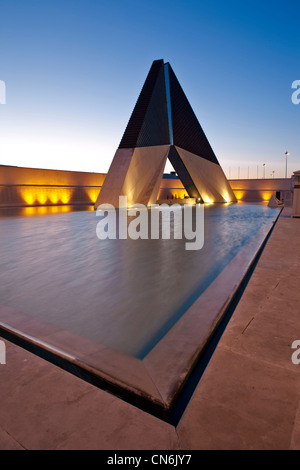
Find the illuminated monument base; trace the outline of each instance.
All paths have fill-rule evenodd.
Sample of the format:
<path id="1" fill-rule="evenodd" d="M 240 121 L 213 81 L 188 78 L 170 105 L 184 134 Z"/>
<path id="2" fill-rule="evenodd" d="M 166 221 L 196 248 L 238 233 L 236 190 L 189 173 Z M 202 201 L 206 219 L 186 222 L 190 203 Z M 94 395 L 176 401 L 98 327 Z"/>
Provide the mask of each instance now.
<path id="1" fill-rule="evenodd" d="M 117 208 L 119 196 L 127 196 L 128 205 L 140 204 L 149 205 L 156 203 L 162 176 L 168 158 L 190 197 L 195 198 L 203 202 L 236 202 L 236 198 L 214 153 L 183 91 L 170 65 L 164 63 L 162 59 L 153 62 L 118 149 L 112 162 L 100 193 L 95 204 L 95 209 L 101 204 L 111 204 Z"/>
<path id="2" fill-rule="evenodd" d="M 114 207 L 118 207 L 119 196 L 127 196 L 128 205 L 139 203 L 147 206 L 156 203 L 157 198 L 169 150 L 169 145 L 163 145 L 154 147 L 142 147 L 121 149 L 119 148 L 116 153 L 102 188 L 95 205 L 106 203 L 112 204 Z"/>

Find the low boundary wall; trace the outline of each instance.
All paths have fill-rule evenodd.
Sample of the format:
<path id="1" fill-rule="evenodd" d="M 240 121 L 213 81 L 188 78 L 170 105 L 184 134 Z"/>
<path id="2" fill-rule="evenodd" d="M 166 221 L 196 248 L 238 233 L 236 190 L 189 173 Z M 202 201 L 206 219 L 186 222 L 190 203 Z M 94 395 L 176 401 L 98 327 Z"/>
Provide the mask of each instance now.
<path id="1" fill-rule="evenodd" d="M 0 207 L 19 207 L 42 206 L 73 205 L 94 205 L 105 178 L 106 173 L 95 173 L 71 171 L 27 168 L 10 166 L 0 165 Z M 292 205 L 293 189 L 293 178 L 273 178 L 275 179 L 228 180 L 238 201 L 253 202 L 269 201 L 273 195 L 288 205 Z M 167 175 L 162 180 L 157 200 L 183 199 L 188 197 L 186 190 L 176 175 Z"/>

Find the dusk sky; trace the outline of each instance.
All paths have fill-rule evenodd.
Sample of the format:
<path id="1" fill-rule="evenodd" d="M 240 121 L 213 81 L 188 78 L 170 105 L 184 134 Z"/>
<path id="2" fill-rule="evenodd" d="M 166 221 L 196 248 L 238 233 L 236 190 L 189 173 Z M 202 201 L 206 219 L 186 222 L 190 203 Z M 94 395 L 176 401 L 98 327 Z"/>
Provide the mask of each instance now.
<path id="1" fill-rule="evenodd" d="M 300 0 L 274 1 L 236 1 L 154 0 L 148 1 L 126 0 L 109 1 L 93 0 L 0 0 L 0 79 L 6 83 L 6 104 L 0 104 L 0 164 L 42 168 L 97 172 L 107 172 L 153 60 L 162 59 L 170 63 L 191 105 L 227 176 L 254 177 L 262 177 L 264 162 L 266 178 L 275 170 L 275 177 L 284 177 L 286 150 L 290 153 L 288 160 L 288 175 L 300 168 L 300 106 L 292 103 L 292 83 L 300 78 Z"/>

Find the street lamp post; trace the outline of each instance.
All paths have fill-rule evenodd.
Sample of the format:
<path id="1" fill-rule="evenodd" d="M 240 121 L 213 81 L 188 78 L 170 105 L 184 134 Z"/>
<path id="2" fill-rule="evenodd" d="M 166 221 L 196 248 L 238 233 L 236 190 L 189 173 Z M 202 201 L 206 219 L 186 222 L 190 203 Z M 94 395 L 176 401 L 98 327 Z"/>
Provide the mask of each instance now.
<path id="1" fill-rule="evenodd" d="M 287 178 L 287 157 L 289 154 L 289 152 L 285 152 L 286 161 L 285 172 L 285 178 Z"/>
<path id="2" fill-rule="evenodd" d="M 263 167 L 263 178 L 265 178 L 265 169 L 266 165 L 264 162 Z"/>

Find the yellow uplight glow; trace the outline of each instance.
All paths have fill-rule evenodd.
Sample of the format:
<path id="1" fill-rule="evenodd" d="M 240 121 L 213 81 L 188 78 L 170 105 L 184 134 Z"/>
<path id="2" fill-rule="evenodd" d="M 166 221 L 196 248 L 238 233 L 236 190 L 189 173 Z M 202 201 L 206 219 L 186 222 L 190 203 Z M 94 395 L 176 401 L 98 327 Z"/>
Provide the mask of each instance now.
<path id="1" fill-rule="evenodd" d="M 271 199 L 272 193 L 273 192 L 264 191 L 260 193 L 263 200 L 264 201 L 269 201 Z"/>
<path id="2" fill-rule="evenodd" d="M 58 190 L 54 189 L 52 191 L 51 189 L 50 197 L 49 197 L 52 204 L 57 204 L 59 201 L 59 197 Z"/>
<path id="3" fill-rule="evenodd" d="M 238 201 L 239 201 L 244 198 L 245 193 L 244 191 L 234 191 L 235 196 Z"/>
<path id="4" fill-rule="evenodd" d="M 36 199 L 36 193 L 35 188 L 27 187 L 22 187 L 21 191 L 21 195 L 23 199 L 26 203 L 27 205 L 31 205 L 35 203 Z"/>
<path id="5" fill-rule="evenodd" d="M 204 203 L 211 204 L 214 202 L 206 195 L 201 196 L 203 197 L 203 199 Z"/>
<path id="6" fill-rule="evenodd" d="M 63 189 L 61 193 L 61 201 L 63 204 L 67 204 L 69 203 L 71 198 L 70 191 L 71 190 Z"/>
<path id="7" fill-rule="evenodd" d="M 33 205 L 41 205 L 41 206 L 49 204 L 67 204 L 71 202 L 73 192 L 72 188 L 54 187 L 30 186 L 24 186 L 19 190 L 21 196 L 23 200 L 28 206 Z"/>
<path id="8" fill-rule="evenodd" d="M 226 202 L 227 203 L 231 202 L 231 199 L 227 191 L 225 192 L 224 192 L 222 196 L 223 196 L 223 197 Z"/>
<path id="9" fill-rule="evenodd" d="M 45 191 L 41 191 L 37 193 L 37 197 L 38 203 L 42 205 L 45 204 L 46 204 L 48 197 Z"/>
<path id="10" fill-rule="evenodd" d="M 89 197 L 91 202 L 94 203 L 95 203 L 99 194 L 99 188 L 87 188 L 86 191 Z"/>

